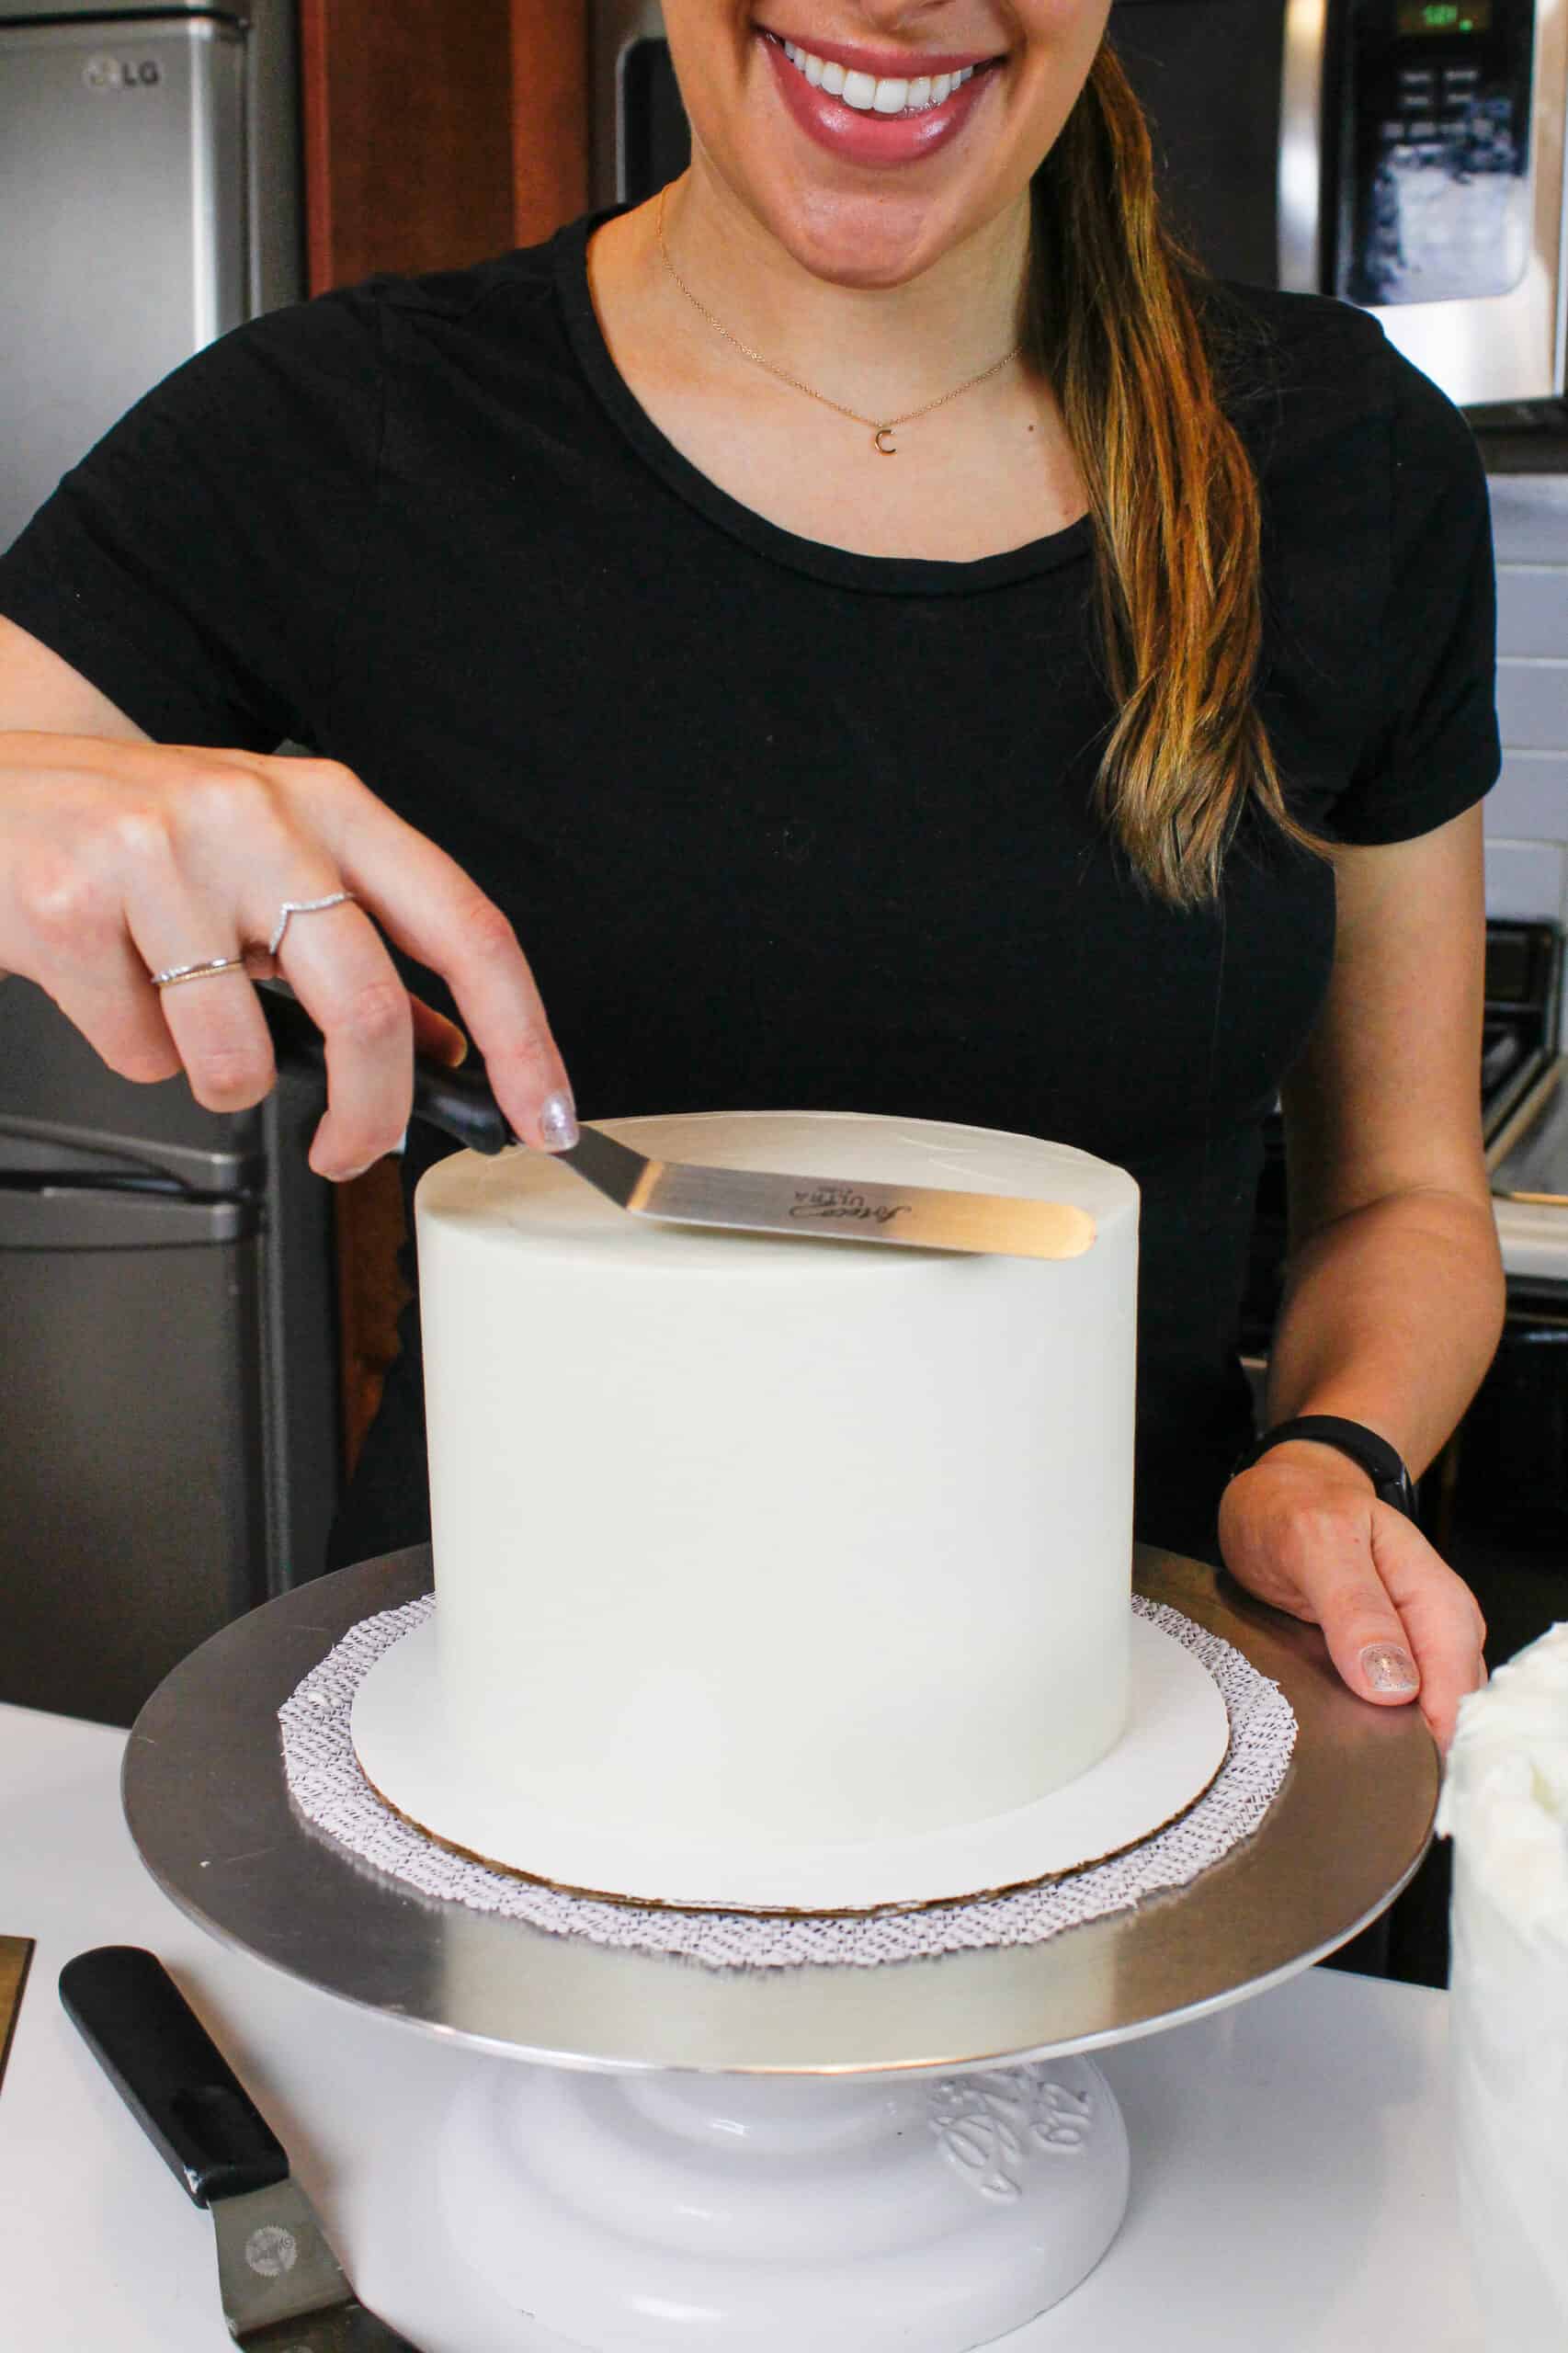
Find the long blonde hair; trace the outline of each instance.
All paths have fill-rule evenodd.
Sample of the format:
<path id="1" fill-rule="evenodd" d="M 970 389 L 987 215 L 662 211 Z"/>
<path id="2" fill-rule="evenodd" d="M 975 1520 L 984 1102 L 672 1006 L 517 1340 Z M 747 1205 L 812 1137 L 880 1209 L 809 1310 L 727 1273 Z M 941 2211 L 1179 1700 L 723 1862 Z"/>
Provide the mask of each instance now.
<path id="1" fill-rule="evenodd" d="M 1090 501 L 1097 544 L 1097 606 L 1109 684 L 1119 708 L 1096 780 L 1097 803 L 1139 877 L 1159 899 L 1190 907 L 1217 896 L 1225 849 L 1249 801 L 1304 848 L 1324 847 L 1290 813 L 1256 695 L 1262 636 L 1260 496 L 1249 456 L 1221 404 L 1214 357 L 1194 302 L 1195 267 L 1161 222 L 1149 132 L 1142 109 L 1113 49 L 1103 44 L 1081 97 L 1031 186 L 1031 255 L 1025 311 L 1025 348 L 1053 385 Z"/>

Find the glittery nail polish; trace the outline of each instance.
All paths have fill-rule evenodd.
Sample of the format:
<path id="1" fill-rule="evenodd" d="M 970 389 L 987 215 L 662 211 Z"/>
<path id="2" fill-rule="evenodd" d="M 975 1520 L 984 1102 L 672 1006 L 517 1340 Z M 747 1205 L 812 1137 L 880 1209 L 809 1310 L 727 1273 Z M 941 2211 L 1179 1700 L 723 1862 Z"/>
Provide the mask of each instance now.
<path id="1" fill-rule="evenodd" d="M 1410 1693 L 1418 1689 L 1420 1678 L 1414 1660 L 1403 1647 L 1390 1643 L 1372 1643 L 1364 1647 L 1360 1654 L 1362 1670 L 1371 1689 L 1381 1693 Z"/>
<path id="2" fill-rule="evenodd" d="M 541 1107 L 539 1118 L 540 1133 L 544 1147 L 549 1150 L 569 1149 L 579 1142 L 579 1129 L 572 1097 L 567 1092 L 559 1092 L 550 1097 Z"/>

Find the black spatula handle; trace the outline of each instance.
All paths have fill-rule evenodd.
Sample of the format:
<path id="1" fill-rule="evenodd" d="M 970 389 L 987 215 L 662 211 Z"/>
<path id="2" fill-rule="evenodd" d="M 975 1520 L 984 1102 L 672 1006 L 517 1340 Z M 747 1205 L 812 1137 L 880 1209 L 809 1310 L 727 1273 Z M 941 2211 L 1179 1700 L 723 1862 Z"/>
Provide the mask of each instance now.
<path id="1" fill-rule="evenodd" d="M 160 1962 L 152 1952 L 133 1947 L 106 1947 L 86 1951 L 64 1964 L 58 1981 L 62 2006 L 134 2116 L 196 2205 L 281 2183 L 290 2173 L 288 2155 Z"/>
<path id="2" fill-rule="evenodd" d="M 479 1070 L 452 1070 L 423 1055 L 415 1056 L 413 1115 L 472 1149 L 494 1156 L 516 1140 L 485 1078 Z M 294 998 L 265 986 L 257 991 L 279 1068 L 325 1074 L 325 1044 L 313 1021 Z"/>

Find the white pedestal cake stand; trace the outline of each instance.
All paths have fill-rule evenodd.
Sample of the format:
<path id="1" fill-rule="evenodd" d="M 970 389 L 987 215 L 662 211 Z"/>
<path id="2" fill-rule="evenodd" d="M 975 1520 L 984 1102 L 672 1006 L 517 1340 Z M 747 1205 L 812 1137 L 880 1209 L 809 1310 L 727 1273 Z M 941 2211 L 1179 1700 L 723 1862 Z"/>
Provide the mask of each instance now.
<path id="1" fill-rule="evenodd" d="M 1012 2332 L 1074 2288 L 1115 2238 L 1128 2195 L 1127 2138 L 1108 2085 L 1084 2055 L 1263 1992 L 1332 1950 L 1376 1915 L 1415 1870 L 1430 1832 L 1438 1777 L 1436 1751 L 1415 1709 L 1376 1709 L 1344 1691 L 1316 1632 L 1264 1608 L 1206 1567 L 1144 1551 L 1136 1561 L 1139 1589 L 1221 1634 L 1285 1689 L 1300 1725 L 1290 1777 L 1258 1831 L 1188 1885 L 1030 1946 L 958 1953 L 891 1966 L 725 1971 L 593 1944 L 424 1897 L 352 1856 L 298 1815 L 283 1780 L 277 1709 L 351 1625 L 428 1588 L 429 1554 L 422 1548 L 347 1570 L 281 1597 L 213 1638 L 165 1679 L 131 1732 L 123 1778 L 127 1820 L 146 1864 L 173 1899 L 220 1939 L 343 1999 L 507 2061 L 473 2080 L 448 2118 L 440 2167 L 448 2226 L 460 2251 L 512 2306 L 594 2353 L 707 2346 L 721 2353 L 959 2353 Z"/>

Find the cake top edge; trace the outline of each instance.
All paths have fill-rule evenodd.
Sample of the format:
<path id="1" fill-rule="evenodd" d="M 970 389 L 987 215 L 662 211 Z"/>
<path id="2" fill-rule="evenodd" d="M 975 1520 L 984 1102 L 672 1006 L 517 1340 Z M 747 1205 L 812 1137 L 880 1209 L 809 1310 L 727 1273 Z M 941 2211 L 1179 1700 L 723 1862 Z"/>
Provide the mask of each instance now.
<path id="1" fill-rule="evenodd" d="M 1136 1225 L 1139 1189 L 1128 1172 L 1075 1147 L 1030 1136 L 955 1123 L 842 1112 L 747 1111 L 641 1115 L 594 1121 L 604 1132 L 654 1158 L 851 1183 L 906 1183 L 1068 1203 L 1089 1213 L 1100 1233 Z M 440 1161 L 422 1178 L 415 1199 L 419 1219 L 478 1229 L 525 1242 L 535 1238 L 595 1246 L 601 1241 L 678 1247 L 689 1256 L 698 1231 L 627 1216 L 551 1155 L 518 1149 L 492 1157 L 464 1151 Z M 731 1252 L 738 1241 L 754 1252 L 786 1251 L 798 1267 L 804 1237 L 710 1233 L 708 1247 Z M 846 1242 L 823 1256 L 908 1260 L 926 1255 Z"/>

